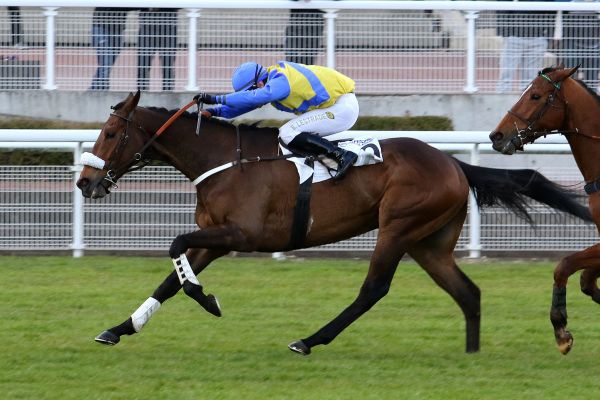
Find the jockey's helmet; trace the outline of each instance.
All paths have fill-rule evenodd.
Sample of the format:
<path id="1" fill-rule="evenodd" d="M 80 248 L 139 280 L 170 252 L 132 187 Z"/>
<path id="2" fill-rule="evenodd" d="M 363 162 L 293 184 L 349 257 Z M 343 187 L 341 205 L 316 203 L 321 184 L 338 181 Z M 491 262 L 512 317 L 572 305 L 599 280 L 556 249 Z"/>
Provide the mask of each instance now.
<path id="1" fill-rule="evenodd" d="M 261 65 L 255 62 L 246 62 L 237 67 L 232 76 L 232 85 L 235 92 L 256 88 L 256 84 L 260 81 L 266 78 L 267 70 Z"/>

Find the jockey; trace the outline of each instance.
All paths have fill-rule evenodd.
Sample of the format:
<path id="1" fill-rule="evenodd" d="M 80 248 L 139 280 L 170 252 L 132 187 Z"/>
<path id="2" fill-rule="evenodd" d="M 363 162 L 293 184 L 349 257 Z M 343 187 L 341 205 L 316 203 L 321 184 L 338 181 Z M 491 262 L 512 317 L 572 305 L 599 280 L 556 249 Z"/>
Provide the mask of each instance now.
<path id="1" fill-rule="evenodd" d="M 335 179 L 341 179 L 357 159 L 357 154 L 340 148 L 323 137 L 350 129 L 357 120 L 359 111 L 358 102 L 354 93 L 355 84 L 353 80 L 331 68 L 281 61 L 266 68 L 255 62 L 246 62 L 237 67 L 232 77 L 232 85 L 235 92 L 223 95 L 212 95 L 205 93 L 200 93 L 193 98 L 199 103 L 221 105 L 201 111 L 205 117 L 215 117 L 233 118 L 269 103 L 279 110 L 294 113 L 298 115 L 279 128 L 279 138 L 290 150 L 317 156 L 323 155 L 332 159 L 339 163 Z"/>

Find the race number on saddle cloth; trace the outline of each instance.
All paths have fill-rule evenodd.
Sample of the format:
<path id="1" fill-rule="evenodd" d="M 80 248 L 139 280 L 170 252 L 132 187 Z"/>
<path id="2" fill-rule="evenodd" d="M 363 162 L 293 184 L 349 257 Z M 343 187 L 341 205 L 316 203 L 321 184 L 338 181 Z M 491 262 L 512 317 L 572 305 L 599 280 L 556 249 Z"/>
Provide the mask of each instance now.
<path id="1" fill-rule="evenodd" d="M 363 137 L 337 143 L 339 147 L 352 152 L 358 155 L 357 161 L 353 164 L 356 167 L 380 163 L 384 161 L 379 141 L 375 138 L 367 138 Z M 295 164 L 299 175 L 299 183 L 302 184 L 314 174 L 313 179 L 313 183 L 321 182 L 332 178 L 331 170 L 337 167 L 333 161 L 325 158 L 314 164 L 314 169 L 305 163 L 305 158 L 299 157 L 294 157 L 287 159 Z M 281 154 L 292 154 L 289 150 L 280 145 Z"/>
<path id="2" fill-rule="evenodd" d="M 204 115 L 228 118 L 233 118 L 269 103 L 279 110 L 293 113 L 298 116 L 290 120 L 279 129 L 279 137 L 285 146 L 296 153 L 327 157 L 338 163 L 335 179 L 341 179 L 357 159 L 357 154 L 349 150 L 338 147 L 323 137 L 350 129 L 357 120 L 359 111 L 358 102 L 354 93 L 355 84 L 353 80 L 337 71 L 328 67 L 309 65 L 282 61 L 266 68 L 254 62 L 248 62 L 241 65 L 235 70 L 232 79 L 233 93 L 222 95 L 198 94 L 193 99 L 200 103 L 221 105 L 204 110 Z"/>

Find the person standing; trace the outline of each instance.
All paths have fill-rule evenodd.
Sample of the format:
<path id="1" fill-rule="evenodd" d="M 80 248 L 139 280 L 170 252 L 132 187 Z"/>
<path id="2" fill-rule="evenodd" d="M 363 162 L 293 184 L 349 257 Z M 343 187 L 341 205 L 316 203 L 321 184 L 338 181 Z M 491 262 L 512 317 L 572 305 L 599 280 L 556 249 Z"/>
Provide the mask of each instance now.
<path id="1" fill-rule="evenodd" d="M 96 50 L 98 67 L 92 80 L 90 90 L 108 90 L 110 85 L 110 78 L 111 70 L 121 50 L 123 43 L 123 32 L 125 28 L 125 24 L 128 11 L 135 10 L 132 8 L 113 8 L 99 7 L 94 9 L 92 23 L 92 45 Z"/>
<path id="2" fill-rule="evenodd" d="M 163 91 L 172 91 L 174 86 L 175 76 L 173 66 L 175 58 L 177 45 L 177 21 L 178 9 L 170 8 L 147 8 L 141 10 L 139 16 L 138 57 L 138 64 L 137 85 L 138 89 L 144 91 L 149 89 L 149 79 L 151 64 L 155 53 L 158 53 L 159 59 L 161 66 L 163 79 L 162 88 Z"/>
<path id="3" fill-rule="evenodd" d="M 556 11 L 501 11 L 497 17 L 497 27 L 498 35 L 503 37 L 503 46 L 500 58 L 500 75 L 496 91 L 503 92 L 512 91 L 515 81 L 517 84 L 517 90 L 521 90 L 534 79 L 538 71 L 544 67 L 543 58 L 548 48 L 548 44 L 553 35 Z M 539 0 L 520 0 L 523 2 Z M 503 1 L 517 1 L 515 0 L 499 0 Z M 517 72 L 520 79 L 517 81 Z M 551 2 L 552 0 L 541 0 Z"/>
<path id="4" fill-rule="evenodd" d="M 20 11 L 20 7 L 16 6 L 7 6 L 11 27 L 11 42 L 14 47 L 21 47 L 25 46 L 25 41 L 23 33 L 22 25 L 22 21 Z"/>
<path id="5" fill-rule="evenodd" d="M 600 55 L 600 16 L 597 12 L 591 11 L 568 11 L 563 13 L 562 22 L 563 20 L 562 61 L 565 66 L 573 67 L 579 65 L 582 67 L 578 71 L 586 84 L 599 90 Z M 600 0 L 571 0 L 574 2 L 599 2 Z"/>
<path id="6" fill-rule="evenodd" d="M 285 29 L 285 48 L 286 60 L 297 63 L 309 65 L 314 63 L 319 50 L 321 46 L 321 40 L 323 32 L 323 11 L 316 9 L 290 9 L 289 25 Z"/>

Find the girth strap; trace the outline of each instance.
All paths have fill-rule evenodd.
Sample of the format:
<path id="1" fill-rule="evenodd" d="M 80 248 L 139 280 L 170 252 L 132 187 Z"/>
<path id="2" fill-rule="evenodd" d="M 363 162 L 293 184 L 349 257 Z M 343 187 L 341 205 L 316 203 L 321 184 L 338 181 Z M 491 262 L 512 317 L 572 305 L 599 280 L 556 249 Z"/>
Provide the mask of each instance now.
<path id="1" fill-rule="evenodd" d="M 599 179 L 592 182 L 588 183 L 584 186 L 584 191 L 585 189 L 586 194 L 590 195 L 596 192 L 600 191 L 600 179 Z"/>
<path id="2" fill-rule="evenodd" d="M 310 214 L 310 207 L 311 191 L 313 180 L 314 172 L 310 177 L 300 184 L 299 187 L 294 210 L 292 229 L 289 246 L 290 249 L 297 249 L 303 247 L 307 233 Z M 306 157 L 305 164 L 314 169 L 314 157 Z"/>

